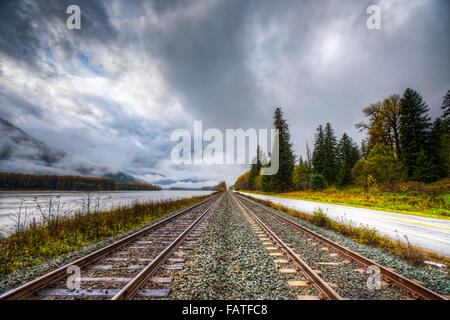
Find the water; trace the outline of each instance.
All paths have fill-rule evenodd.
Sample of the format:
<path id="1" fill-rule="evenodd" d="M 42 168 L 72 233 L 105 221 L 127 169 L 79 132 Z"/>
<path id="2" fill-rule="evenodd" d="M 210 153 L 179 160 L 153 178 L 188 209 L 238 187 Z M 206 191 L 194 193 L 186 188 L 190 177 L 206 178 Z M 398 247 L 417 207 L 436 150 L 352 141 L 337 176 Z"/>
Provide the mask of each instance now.
<path id="1" fill-rule="evenodd" d="M 4 229 L 12 227 L 17 224 L 17 220 L 19 216 L 22 222 L 26 215 L 27 221 L 34 219 L 42 220 L 49 215 L 50 208 L 53 213 L 59 212 L 60 215 L 67 215 L 80 210 L 86 212 L 89 205 L 91 211 L 100 210 L 108 210 L 121 205 L 129 206 L 137 201 L 142 202 L 146 202 L 162 200 L 174 200 L 211 194 L 212 191 L 159 190 L 161 191 L 122 191 L 92 192 L 92 193 L 73 191 L 0 191 L 0 228 Z"/>

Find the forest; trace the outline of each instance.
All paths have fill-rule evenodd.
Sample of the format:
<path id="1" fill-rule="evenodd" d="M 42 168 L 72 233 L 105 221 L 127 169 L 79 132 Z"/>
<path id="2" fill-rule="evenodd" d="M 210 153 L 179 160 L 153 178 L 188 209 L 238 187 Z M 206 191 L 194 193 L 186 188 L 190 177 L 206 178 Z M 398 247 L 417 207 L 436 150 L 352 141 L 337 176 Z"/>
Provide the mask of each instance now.
<path id="1" fill-rule="evenodd" d="M 131 190 L 136 191 L 141 190 L 145 190 L 149 191 L 154 190 L 160 190 L 162 187 L 154 185 L 139 183 L 131 183 L 117 182 L 111 179 L 107 178 L 84 177 L 76 176 L 39 175 L 0 172 L 0 189 L 11 190 L 23 189 L 30 190 L 50 190 L 73 191 L 103 191 L 126 190 Z"/>
<path id="2" fill-rule="evenodd" d="M 256 158 L 250 169 L 238 178 L 234 185 L 235 190 L 260 190 L 264 192 L 301 194 L 305 197 L 313 197 L 314 193 L 330 198 L 330 202 L 347 203 L 351 200 L 336 201 L 339 194 L 341 198 L 355 196 L 357 201 L 367 199 L 367 194 L 371 192 L 375 194 L 380 192 L 393 193 L 412 192 L 418 195 L 432 195 L 431 200 L 436 201 L 435 195 L 439 195 L 438 203 L 428 204 L 447 209 L 436 214 L 448 214 L 449 201 L 448 196 L 450 160 L 450 89 L 445 95 L 441 108 L 441 115 L 432 121 L 430 115 L 430 110 L 420 93 L 408 87 L 402 94 L 394 94 L 361 109 L 366 121 L 355 124 L 357 128 L 366 135 L 359 146 L 346 132 L 338 139 L 330 122 L 318 126 L 315 133 L 315 139 L 312 149 L 306 143 L 306 158 L 296 157 L 292 149 L 289 127 L 280 108 L 276 109 L 274 117 L 274 127 L 279 130 L 279 172 L 272 176 L 261 176 L 260 170 L 265 164 L 266 155 L 262 154 L 258 148 Z M 405 210 L 418 211 L 405 206 Z M 382 203 L 384 199 L 373 199 Z M 413 207 L 421 204 L 413 203 Z"/>

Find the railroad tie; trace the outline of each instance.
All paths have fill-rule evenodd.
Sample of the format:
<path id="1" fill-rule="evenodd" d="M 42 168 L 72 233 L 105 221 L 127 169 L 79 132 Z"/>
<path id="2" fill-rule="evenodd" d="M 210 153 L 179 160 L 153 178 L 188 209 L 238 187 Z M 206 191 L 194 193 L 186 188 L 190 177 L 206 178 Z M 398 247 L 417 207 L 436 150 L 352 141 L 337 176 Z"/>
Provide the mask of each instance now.
<path id="1" fill-rule="evenodd" d="M 289 268 L 281 268 L 283 269 L 279 269 L 279 272 L 282 274 L 294 274 L 298 273 L 297 269 Z"/>
<path id="2" fill-rule="evenodd" d="M 311 285 L 307 281 L 295 280 L 288 280 L 287 283 L 289 287 L 310 287 Z"/>
<path id="3" fill-rule="evenodd" d="M 297 299 L 300 300 L 323 300 L 318 296 L 310 296 L 304 295 L 301 295 L 297 296 Z"/>

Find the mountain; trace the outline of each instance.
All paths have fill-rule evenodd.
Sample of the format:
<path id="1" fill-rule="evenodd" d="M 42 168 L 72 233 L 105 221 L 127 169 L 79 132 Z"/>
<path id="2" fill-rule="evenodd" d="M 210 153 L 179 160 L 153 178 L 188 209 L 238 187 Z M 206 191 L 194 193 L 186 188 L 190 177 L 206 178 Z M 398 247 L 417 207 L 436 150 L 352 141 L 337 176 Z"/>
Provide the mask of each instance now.
<path id="1" fill-rule="evenodd" d="M 90 164 L 76 159 L 64 152 L 55 148 L 50 147 L 43 142 L 29 135 L 25 132 L 0 117 L 0 171 L 8 172 L 42 174 L 69 175 L 100 177 L 110 178 L 118 182 L 130 182 L 147 183 L 144 181 L 119 171 L 115 171 L 106 167 Z"/>

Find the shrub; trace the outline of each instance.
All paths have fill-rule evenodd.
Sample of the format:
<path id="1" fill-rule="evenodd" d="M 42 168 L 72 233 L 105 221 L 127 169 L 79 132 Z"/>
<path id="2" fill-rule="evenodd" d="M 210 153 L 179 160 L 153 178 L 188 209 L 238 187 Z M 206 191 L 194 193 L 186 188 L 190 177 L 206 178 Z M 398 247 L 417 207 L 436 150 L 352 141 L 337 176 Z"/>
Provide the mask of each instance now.
<path id="1" fill-rule="evenodd" d="M 320 208 L 313 212 L 312 223 L 318 226 L 323 227 L 331 227 L 333 224 L 332 220 L 328 217 L 326 213 Z"/>
<path id="2" fill-rule="evenodd" d="M 323 175 L 322 174 L 318 174 L 316 173 L 311 177 L 310 188 L 313 190 L 320 190 L 325 188 L 326 186 L 325 179 Z"/>
<path id="3" fill-rule="evenodd" d="M 379 246 L 381 243 L 381 239 L 376 228 L 371 228 L 368 226 L 363 226 L 359 228 L 359 241 L 360 243 L 372 246 Z"/>
<path id="4" fill-rule="evenodd" d="M 293 175 L 293 186 L 295 190 L 307 190 L 309 187 L 310 182 L 311 178 L 311 174 L 310 170 L 304 163 L 300 163 L 295 167 Z"/>
<path id="5" fill-rule="evenodd" d="M 364 187 L 366 186 L 367 178 L 365 175 L 364 171 L 365 165 L 365 160 L 363 159 L 359 159 L 351 170 L 351 178 L 355 185 Z"/>
<path id="6" fill-rule="evenodd" d="M 382 144 L 376 144 L 370 152 L 366 160 L 357 162 L 356 167 L 352 169 L 352 174 L 357 182 L 365 180 L 367 181 L 367 177 L 371 176 L 379 183 L 388 183 L 397 180 L 403 180 L 407 177 L 405 168 L 401 161 L 397 160 L 392 150 Z"/>

